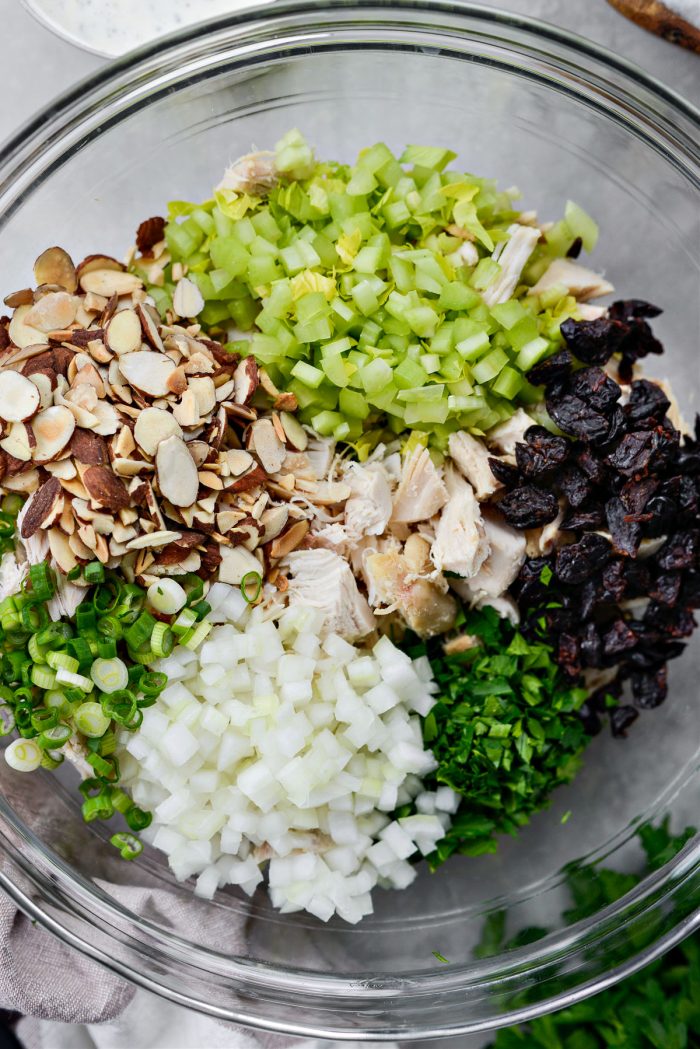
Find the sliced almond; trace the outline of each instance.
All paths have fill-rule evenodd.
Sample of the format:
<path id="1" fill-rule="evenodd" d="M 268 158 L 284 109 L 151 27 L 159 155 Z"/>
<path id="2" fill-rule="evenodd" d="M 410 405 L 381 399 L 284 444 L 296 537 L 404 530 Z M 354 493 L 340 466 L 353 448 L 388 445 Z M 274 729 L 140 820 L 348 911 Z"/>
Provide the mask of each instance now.
<path id="1" fill-rule="evenodd" d="M 168 379 L 175 369 L 175 365 L 169 357 L 155 351 L 144 350 L 126 354 L 119 359 L 119 368 L 124 378 L 131 387 L 141 391 L 151 397 L 164 397 L 168 392 Z"/>
<path id="2" fill-rule="evenodd" d="M 178 507 L 187 507 L 192 505 L 197 497 L 199 484 L 196 466 L 184 441 L 178 436 L 174 435 L 159 443 L 156 453 L 156 464 L 158 483 L 161 493 L 169 502 Z"/>
<path id="3" fill-rule="evenodd" d="M 78 530 L 68 534 L 68 544 L 70 549 L 77 559 L 84 561 L 91 561 L 94 555 L 94 549 L 86 545 L 80 536 L 80 528 Z"/>
<path id="4" fill-rule="evenodd" d="M 219 461 L 229 474 L 235 477 L 243 475 L 254 467 L 254 462 L 253 458 L 249 452 L 242 449 L 229 449 L 220 453 L 219 457 Z"/>
<path id="5" fill-rule="evenodd" d="M 171 374 L 168 380 L 168 392 L 179 396 L 185 392 L 188 388 L 188 381 L 184 366 L 178 365 Z"/>
<path id="6" fill-rule="evenodd" d="M 295 416 L 287 412 L 281 412 L 280 419 L 286 438 L 287 442 L 294 450 L 304 452 L 308 445 L 309 437 L 307 432 Z"/>
<path id="7" fill-rule="evenodd" d="M 76 568 L 78 563 L 77 559 L 70 546 L 68 538 L 60 529 L 55 527 L 48 530 L 48 535 L 49 545 L 51 554 L 58 567 L 66 574 Z"/>
<path id="8" fill-rule="evenodd" d="M 260 486 L 267 481 L 267 475 L 262 467 L 256 465 L 253 469 L 249 471 L 242 476 L 235 478 L 231 483 L 227 482 L 226 487 L 228 491 L 241 493 L 249 491 Z"/>
<path id="9" fill-rule="evenodd" d="M 196 395 L 192 390 L 188 389 L 182 395 L 180 402 L 173 408 L 173 415 L 181 426 L 186 427 L 191 427 L 196 426 L 199 422 L 199 412 Z"/>
<path id="10" fill-rule="evenodd" d="M 74 462 L 70 459 L 61 459 L 56 461 L 42 464 L 48 473 L 62 480 L 71 480 L 77 476 L 77 472 Z"/>
<path id="11" fill-rule="evenodd" d="M 236 404 L 247 405 L 252 398 L 259 384 L 259 369 L 253 357 L 249 356 L 241 360 L 234 371 L 234 400 Z"/>
<path id="12" fill-rule="evenodd" d="M 154 456 L 160 442 L 174 435 L 182 438 L 182 430 L 178 422 L 170 412 L 159 408 L 151 407 L 142 410 L 136 420 L 134 431 L 134 437 L 137 444 L 147 455 Z"/>
<path id="13" fill-rule="evenodd" d="M 20 306 L 27 305 L 31 306 L 34 301 L 33 292 L 30 288 L 11 293 L 4 297 L 3 302 L 9 308 L 14 309 Z"/>
<path id="14" fill-rule="evenodd" d="M 85 275 L 96 270 L 107 270 L 124 271 L 126 267 L 119 261 L 113 257 L 102 254 L 93 254 L 85 257 L 76 267 L 76 273 L 79 280 Z"/>
<path id="15" fill-rule="evenodd" d="M 105 339 L 108 346 L 117 356 L 138 351 L 142 343 L 142 328 L 141 321 L 136 311 L 131 309 L 125 309 L 117 312 L 107 326 Z"/>
<path id="16" fill-rule="evenodd" d="M 148 304 L 138 304 L 135 309 L 141 325 L 144 338 L 155 350 L 163 352 L 164 346 L 159 330 L 160 320 L 157 310 L 152 306 Z"/>
<path id="17" fill-rule="evenodd" d="M 136 444 L 131 430 L 128 426 L 123 425 L 111 442 L 110 446 L 115 457 L 127 457 L 136 449 Z M 143 410 L 148 411 L 149 409 Z"/>
<path id="18" fill-rule="evenodd" d="M 50 293 L 42 297 L 26 314 L 24 318 L 24 323 L 45 333 L 52 332 L 59 329 L 67 329 L 75 320 L 78 302 L 74 296 L 64 291 Z"/>
<path id="19" fill-rule="evenodd" d="M 31 446 L 28 432 L 25 423 L 12 423 L 7 434 L 0 442 L 0 448 L 14 458 L 22 462 L 29 462 L 32 457 Z"/>
<path id="20" fill-rule="evenodd" d="M 147 461 L 130 458 L 115 458 L 112 463 L 112 468 L 117 475 L 130 478 L 139 475 L 140 473 L 152 471 L 153 467 L 151 463 Z"/>
<path id="21" fill-rule="evenodd" d="M 244 512 L 239 510 L 224 510 L 216 513 L 216 525 L 220 533 L 226 533 L 233 528 L 246 516 Z"/>
<path id="22" fill-rule="evenodd" d="M 126 544 L 126 550 L 135 550 L 147 548 L 155 548 L 167 545 L 181 538 L 181 532 L 166 530 L 161 530 L 137 537 Z"/>
<path id="23" fill-rule="evenodd" d="M 132 525 L 122 525 L 119 521 L 115 521 L 113 525 L 112 534 L 114 539 L 121 544 L 125 544 L 137 536 L 136 528 Z"/>
<path id="24" fill-rule="evenodd" d="M 159 576 L 184 575 L 198 572 L 201 566 L 201 557 L 198 552 L 192 551 L 178 563 L 161 565 L 155 563 L 150 570 L 154 575 Z"/>
<path id="25" fill-rule="evenodd" d="M 129 505 L 130 499 L 125 485 L 113 472 L 108 466 L 91 466 L 83 473 L 83 483 L 93 504 L 99 507 L 116 511 Z"/>
<path id="26" fill-rule="evenodd" d="M 295 412 L 298 408 L 298 401 L 295 394 L 283 392 L 279 394 L 279 396 L 275 398 L 274 407 L 276 410 L 288 412 Z"/>
<path id="27" fill-rule="evenodd" d="M 32 427 L 36 440 L 36 446 L 33 450 L 33 460 L 38 463 L 48 462 L 59 457 L 68 444 L 72 437 L 76 426 L 75 419 L 72 413 L 66 406 L 55 405 L 38 413 L 32 421 Z"/>
<path id="28" fill-rule="evenodd" d="M 236 419 L 246 422 L 254 421 L 259 417 L 256 409 L 250 406 L 240 405 L 230 401 L 223 401 L 222 406 L 228 415 L 232 416 Z"/>
<path id="29" fill-rule="evenodd" d="M 217 474 L 211 471 L 204 470 L 198 472 L 199 484 L 213 490 L 222 491 L 224 486 L 222 481 Z"/>
<path id="30" fill-rule="evenodd" d="M 232 547 L 221 545 L 219 551 L 221 558 L 218 573 L 219 581 L 227 583 L 234 586 L 238 586 L 246 575 L 251 572 L 261 573 L 262 566 L 256 557 L 243 546 Z"/>
<path id="31" fill-rule="evenodd" d="M 132 294 L 143 286 L 140 278 L 133 274 L 122 271 L 102 268 L 92 270 L 80 276 L 80 286 L 85 291 L 101 295 L 109 299 L 114 295 L 120 296 Z"/>
<path id="32" fill-rule="evenodd" d="M 63 512 L 64 500 L 63 491 L 59 482 L 56 478 L 50 477 L 34 494 L 29 500 L 23 517 L 20 531 L 22 538 L 30 538 L 41 528 L 46 529 L 56 522 Z"/>
<path id="33" fill-rule="evenodd" d="M 24 319 L 33 307 L 28 305 L 22 305 L 15 309 L 8 329 L 8 333 L 13 344 L 20 349 L 43 344 L 46 349 L 46 339 L 43 332 L 27 323 Z"/>
<path id="34" fill-rule="evenodd" d="M 194 461 L 198 468 L 202 466 L 206 462 L 210 455 L 211 449 L 209 445 L 206 441 L 198 440 L 187 441 L 187 445 Z"/>
<path id="35" fill-rule="evenodd" d="M 91 523 L 85 523 L 78 526 L 78 536 L 83 543 L 89 550 L 94 552 L 97 541 L 96 531 Z M 70 544 L 72 549 L 74 549 L 73 545 Z"/>
<path id="36" fill-rule="evenodd" d="M 248 550 L 253 551 L 261 544 L 262 527 L 253 517 L 246 517 L 233 528 L 229 532 L 226 538 L 235 546 L 243 546 Z"/>
<path id="37" fill-rule="evenodd" d="M 309 530 L 309 523 L 306 519 L 296 522 L 285 532 L 272 541 L 269 548 L 270 556 L 275 559 L 282 558 L 297 548 L 304 539 Z"/>
<path id="38" fill-rule="evenodd" d="M 230 379 L 219 385 L 218 386 L 215 379 L 216 393 L 216 400 L 219 402 L 226 400 L 234 394 L 235 384 L 233 379 Z"/>
<path id="39" fill-rule="evenodd" d="M 36 490 L 39 484 L 39 476 L 38 471 L 34 469 L 30 469 L 23 472 L 18 472 L 12 475 L 5 475 L 2 483 L 4 488 L 12 492 L 28 494 Z M 2 442 L 0 442 L 0 447 L 2 447 Z"/>
<path id="40" fill-rule="evenodd" d="M 173 296 L 173 308 L 178 316 L 182 318 L 194 318 L 204 309 L 205 301 L 197 285 L 184 276 L 177 284 Z"/>
<path id="41" fill-rule="evenodd" d="M 281 468 L 286 455 L 286 448 L 279 438 L 270 419 L 264 418 L 252 423 L 250 430 L 250 447 L 257 454 L 264 469 L 270 474 L 276 474 Z"/>
<path id="42" fill-rule="evenodd" d="M 8 422 L 17 422 L 26 420 L 33 416 L 39 407 L 41 398 L 40 392 L 36 384 L 32 380 L 17 372 L 10 370 L 2 370 L 0 374 L 0 418 Z"/>
<path id="43" fill-rule="evenodd" d="M 76 528 L 76 521 L 72 511 L 72 504 L 64 499 L 63 511 L 60 518 L 59 526 L 66 535 L 72 535 Z"/>
<path id="44" fill-rule="evenodd" d="M 286 506 L 275 506 L 263 512 L 260 521 L 263 528 L 263 533 L 261 537 L 261 543 L 267 543 L 278 537 L 286 526 L 289 518 L 289 512 Z"/>
<path id="45" fill-rule="evenodd" d="M 216 390 L 213 380 L 208 376 L 200 376 L 189 379 L 189 388 L 194 393 L 197 403 L 198 410 L 200 418 L 206 417 L 213 411 L 216 406 Z"/>
<path id="46" fill-rule="evenodd" d="M 185 374 L 189 376 L 206 375 L 212 375 L 216 369 L 215 363 L 205 350 L 196 350 L 190 357 L 185 366 Z"/>
<path id="47" fill-rule="evenodd" d="M 108 460 L 107 443 L 99 436 L 92 431 L 80 428 L 76 428 L 71 438 L 70 445 L 70 452 L 79 462 L 85 465 L 104 465 Z"/>
<path id="48" fill-rule="evenodd" d="M 106 307 L 108 301 L 105 297 L 92 293 L 88 293 L 83 297 L 82 305 L 85 310 L 90 313 L 102 313 Z"/>

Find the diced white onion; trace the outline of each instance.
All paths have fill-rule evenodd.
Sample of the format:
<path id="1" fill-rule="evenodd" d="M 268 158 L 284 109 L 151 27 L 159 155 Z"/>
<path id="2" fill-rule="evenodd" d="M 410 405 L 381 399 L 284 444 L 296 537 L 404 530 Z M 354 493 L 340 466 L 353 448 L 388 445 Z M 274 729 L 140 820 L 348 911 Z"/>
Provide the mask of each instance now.
<path id="1" fill-rule="evenodd" d="M 148 601 L 155 610 L 166 615 L 173 615 L 179 612 L 185 605 L 187 601 L 187 596 L 184 589 L 175 579 L 164 577 L 151 584 L 148 589 L 147 594 Z"/>

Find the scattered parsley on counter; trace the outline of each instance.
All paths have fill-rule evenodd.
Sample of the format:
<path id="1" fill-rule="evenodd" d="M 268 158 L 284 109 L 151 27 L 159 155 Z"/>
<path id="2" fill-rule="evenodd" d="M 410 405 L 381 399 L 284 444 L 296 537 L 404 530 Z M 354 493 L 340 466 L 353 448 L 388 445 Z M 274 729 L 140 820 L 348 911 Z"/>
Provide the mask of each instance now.
<path id="1" fill-rule="evenodd" d="M 569 684 L 553 660 L 552 649 L 544 643 L 527 641 L 508 621 L 500 619 L 492 608 L 466 614 L 461 635 L 474 639 L 473 647 L 446 656 L 435 641 L 426 646 L 439 689 L 438 702 L 424 722 L 424 738 L 439 764 L 434 776 L 434 786 L 446 784 L 465 798 L 447 834 L 429 860 L 433 869 L 454 853 L 477 855 L 497 850 L 496 834 L 517 832 L 534 813 L 545 806 L 554 787 L 572 780 L 580 764 L 580 755 L 589 738 L 578 712 L 586 698 L 586 691 Z"/>

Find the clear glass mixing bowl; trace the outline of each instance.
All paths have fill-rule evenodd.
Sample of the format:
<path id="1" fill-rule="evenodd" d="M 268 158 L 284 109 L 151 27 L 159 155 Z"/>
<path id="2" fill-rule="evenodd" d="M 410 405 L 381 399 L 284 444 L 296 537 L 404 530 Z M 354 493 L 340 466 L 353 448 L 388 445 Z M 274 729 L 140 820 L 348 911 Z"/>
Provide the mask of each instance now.
<path id="1" fill-rule="evenodd" d="M 60 99 L 6 144 L 0 158 L 0 288 L 10 290 L 30 283 L 32 261 L 48 244 L 63 243 L 75 257 L 97 250 L 122 254 L 141 218 L 162 212 L 166 199 L 205 197 L 225 163 L 255 145 L 268 148 L 289 127 L 300 126 L 322 155 L 351 160 L 359 148 L 380 139 L 399 149 L 408 141 L 458 149 L 463 167 L 521 186 L 527 206 L 556 218 L 570 196 L 599 218 L 602 233 L 594 262 L 612 276 L 620 296 L 647 297 L 665 309 L 655 328 L 668 346 L 657 372 L 672 379 L 687 413 L 695 410 L 700 384 L 698 364 L 700 239 L 700 116 L 689 105 L 613 55 L 547 26 L 472 6 L 405 1 L 398 3 L 278 4 L 197 28 L 116 62 Z M 697 816 L 699 643 L 671 669 L 671 695 L 662 709 L 644 712 L 625 742 L 602 735 L 591 744 L 581 776 L 516 839 L 504 841 L 496 857 L 455 858 L 433 876 L 425 870 L 405 893 L 376 892 L 376 914 L 357 927 L 273 914 L 262 891 L 252 902 L 228 890 L 210 904 L 194 899 L 151 850 L 133 865 L 113 861 L 103 830 L 81 824 L 73 784 L 45 776 L 38 799 L 27 794 L 27 780 L 0 762 L 0 844 L 5 852 L 0 883 L 22 908 L 70 944 L 137 983 L 211 1015 L 291 1033 L 358 1039 L 414 1038 L 483 1030 L 571 1002 L 605 986 L 657 955 L 700 923 L 700 837 L 615 904 L 570 925 L 562 915 L 568 901 L 562 867 L 602 863 L 620 870 L 641 868 L 636 827 L 667 813 L 678 828 Z M 499 913 L 510 949 L 476 950 L 486 920 Z M 550 932 L 531 944 L 535 925 Z"/>

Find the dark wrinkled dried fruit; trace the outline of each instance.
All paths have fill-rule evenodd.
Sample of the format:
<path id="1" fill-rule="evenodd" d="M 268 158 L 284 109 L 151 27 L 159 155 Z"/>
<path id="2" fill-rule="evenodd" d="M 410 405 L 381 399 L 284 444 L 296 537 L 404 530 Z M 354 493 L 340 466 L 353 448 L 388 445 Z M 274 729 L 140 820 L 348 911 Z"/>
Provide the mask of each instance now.
<path id="1" fill-rule="evenodd" d="M 623 382 L 630 382 L 633 377 L 634 363 L 650 354 L 663 354 L 663 346 L 655 337 L 648 323 L 644 320 L 635 318 L 628 323 L 629 331 L 621 346 L 622 357 L 618 371 Z"/>
<path id="2" fill-rule="evenodd" d="M 578 321 L 568 317 L 561 325 L 560 330 L 567 346 L 576 357 L 584 363 L 600 365 L 606 363 L 619 348 L 627 333 L 627 326 L 619 321 L 608 317 L 602 317 L 591 321 Z"/>
<path id="3" fill-rule="evenodd" d="M 668 691 L 667 674 L 667 667 L 663 665 L 654 672 L 639 672 L 633 673 L 631 679 L 632 695 L 637 706 L 644 709 L 649 709 L 657 707 L 666 699 Z"/>
<path id="4" fill-rule="evenodd" d="M 624 619 L 617 619 L 603 636 L 603 644 L 604 652 L 607 657 L 617 657 L 635 647 L 639 638 L 636 633 Z"/>
<path id="5" fill-rule="evenodd" d="M 663 495 L 655 495 L 649 501 L 645 509 L 645 515 L 650 515 L 644 526 L 644 535 L 649 538 L 657 538 L 668 533 L 674 526 L 677 515 L 677 506 L 673 500 Z"/>
<path id="6" fill-rule="evenodd" d="M 559 637 L 559 643 L 557 657 L 557 661 L 567 675 L 573 678 L 577 677 L 581 673 L 580 652 L 580 643 L 578 638 L 571 634 L 567 633 L 561 633 Z"/>
<path id="7" fill-rule="evenodd" d="M 681 576 L 679 572 L 666 572 L 659 575 L 655 583 L 654 587 L 650 590 L 649 595 L 653 600 L 669 607 L 674 607 L 676 604 L 680 595 L 681 587 Z"/>
<path id="8" fill-rule="evenodd" d="M 552 356 L 542 361 L 527 373 L 527 379 L 533 385 L 541 385 L 548 386 L 561 381 L 569 375 L 573 364 L 572 354 L 567 349 L 563 349 Z"/>
<path id="9" fill-rule="evenodd" d="M 582 399 L 564 391 L 558 389 L 549 393 L 546 399 L 546 407 L 551 417 L 560 429 L 571 436 L 592 441 L 597 441 L 606 437 L 610 428 L 610 420 L 603 414 L 595 410 Z"/>
<path id="10" fill-rule="evenodd" d="M 657 423 L 661 421 L 670 406 L 670 402 L 661 387 L 657 384 L 645 379 L 632 381 L 628 405 L 624 409 L 625 413 L 630 420 L 638 421 L 650 419 Z"/>
<path id="11" fill-rule="evenodd" d="M 578 467 L 572 464 L 567 464 L 562 470 L 557 473 L 556 482 L 561 492 L 566 498 L 571 506 L 575 508 L 581 506 L 592 493 L 592 486 L 586 474 Z"/>
<path id="12" fill-rule="evenodd" d="M 551 559 L 544 557 L 527 559 L 523 564 L 513 589 L 517 596 L 519 604 L 524 607 L 533 603 L 542 598 L 547 592 L 547 585 L 542 582 L 542 576 L 552 572 Z"/>
<path id="13" fill-rule="evenodd" d="M 602 509 L 594 506 L 595 507 L 582 507 L 567 514 L 563 519 L 560 527 L 562 531 L 581 531 L 589 529 L 593 530 L 601 528 L 604 523 L 604 517 Z"/>
<path id="14" fill-rule="evenodd" d="M 138 250 L 141 254 L 147 254 L 157 243 L 163 239 L 166 223 L 165 219 L 161 217 L 152 217 L 143 221 L 138 228 L 136 238 L 136 243 Z"/>
<path id="15" fill-rule="evenodd" d="M 606 463 L 618 472 L 628 475 L 642 473 L 647 469 L 653 454 L 656 435 L 648 430 L 634 433 L 626 434 L 612 453 L 606 457 Z"/>
<path id="16" fill-rule="evenodd" d="M 611 713 L 610 718 L 612 733 L 614 737 L 622 737 L 626 736 L 626 729 L 636 720 L 639 715 L 638 711 L 633 706 L 626 705 L 616 707 Z"/>
<path id="17" fill-rule="evenodd" d="M 584 730 L 588 735 L 593 736 L 598 735 L 602 728 L 601 720 L 599 715 L 592 707 L 589 702 L 584 702 L 579 709 L 578 714 L 583 724 Z"/>
<path id="18" fill-rule="evenodd" d="M 515 488 L 522 480 L 520 473 L 516 467 L 512 465 L 494 457 L 489 457 L 489 466 L 494 477 L 507 488 Z"/>
<path id="19" fill-rule="evenodd" d="M 514 489 L 503 498 L 498 505 L 506 520 L 513 527 L 519 529 L 526 529 L 540 527 L 554 520 L 559 512 L 559 504 L 555 494 L 535 485 L 524 485 Z"/>
<path id="20" fill-rule="evenodd" d="M 576 460 L 580 467 L 590 480 L 596 484 L 605 484 L 609 475 L 609 471 L 591 448 L 586 447 L 577 453 Z"/>
<path id="21" fill-rule="evenodd" d="M 634 478 L 626 482 L 620 491 L 619 496 L 626 512 L 635 519 L 643 514 L 649 500 L 659 487 L 659 481 L 654 478 L 649 477 L 638 480 Z"/>
<path id="22" fill-rule="evenodd" d="M 619 603 L 624 597 L 628 587 L 627 574 L 627 567 L 624 560 L 616 558 L 605 565 L 601 573 L 601 599 L 606 602 Z"/>
<path id="23" fill-rule="evenodd" d="M 578 542 L 561 548 L 557 551 L 555 562 L 555 574 L 561 582 L 570 585 L 575 585 L 583 582 L 599 571 L 609 558 L 611 550 L 608 540 L 603 536 L 592 533 L 583 536 Z"/>
<path id="24" fill-rule="evenodd" d="M 554 435 L 543 427 L 535 425 L 529 428 L 524 435 L 524 442 L 516 444 L 515 451 L 516 461 L 519 469 L 527 477 L 533 479 L 544 477 L 560 467 L 568 457 L 570 449 L 570 443 L 566 438 Z"/>
<path id="25" fill-rule="evenodd" d="M 615 552 L 631 557 L 636 557 L 642 535 L 641 525 L 635 521 L 629 520 L 626 509 L 622 501 L 617 495 L 606 502 L 605 509 L 606 519 Z"/>
<path id="26" fill-rule="evenodd" d="M 698 567 L 698 554 L 700 550 L 700 533 L 696 530 L 686 530 L 677 532 L 669 538 L 657 555 L 657 561 L 660 567 L 665 570 L 673 570 Z"/>
<path id="27" fill-rule="evenodd" d="M 576 372 L 573 376 L 569 385 L 572 394 L 583 400 L 597 411 L 607 415 L 611 414 L 620 397 L 620 387 L 604 370 L 598 367 L 589 367 Z"/>
<path id="28" fill-rule="evenodd" d="M 587 623 L 580 644 L 580 654 L 583 665 L 590 668 L 600 667 L 602 656 L 602 641 L 594 623 Z"/>
<path id="29" fill-rule="evenodd" d="M 627 321 L 636 318 L 653 318 L 659 316 L 663 311 L 662 309 L 641 299 L 628 299 L 626 300 L 618 300 L 610 305 L 608 312 L 610 316 L 616 319 Z"/>

